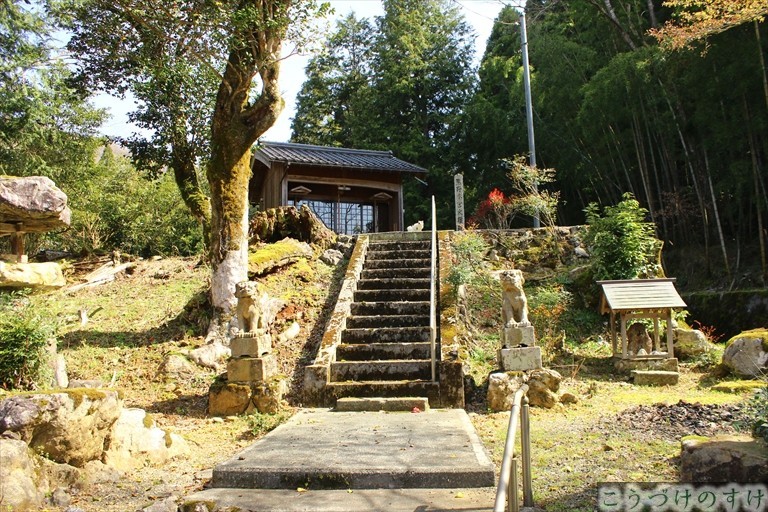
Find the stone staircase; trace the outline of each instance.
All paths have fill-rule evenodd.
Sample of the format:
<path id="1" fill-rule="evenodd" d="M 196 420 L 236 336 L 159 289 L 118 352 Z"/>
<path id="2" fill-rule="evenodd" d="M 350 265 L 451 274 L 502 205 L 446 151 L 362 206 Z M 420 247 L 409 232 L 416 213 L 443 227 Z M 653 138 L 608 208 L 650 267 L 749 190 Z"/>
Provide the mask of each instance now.
<path id="1" fill-rule="evenodd" d="M 336 360 L 331 363 L 327 391 L 331 399 L 351 397 L 427 397 L 437 402 L 439 398 L 439 385 L 436 375 L 433 380 L 430 332 L 430 280 L 431 244 L 429 240 L 402 239 L 392 240 L 371 240 L 368 246 L 363 266 L 340 343 L 336 349 Z"/>

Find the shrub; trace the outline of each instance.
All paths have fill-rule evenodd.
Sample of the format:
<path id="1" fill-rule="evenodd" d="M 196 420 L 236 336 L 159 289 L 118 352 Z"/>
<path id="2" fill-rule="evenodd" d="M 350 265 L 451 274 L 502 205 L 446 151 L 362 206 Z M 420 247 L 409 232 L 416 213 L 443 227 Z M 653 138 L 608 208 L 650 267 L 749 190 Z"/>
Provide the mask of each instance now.
<path id="1" fill-rule="evenodd" d="M 458 290 L 459 285 L 470 284 L 478 279 L 481 275 L 485 275 L 484 262 L 484 255 L 489 250 L 489 246 L 481 235 L 472 231 L 464 231 L 456 235 L 453 241 L 452 250 L 455 258 L 450 272 L 446 278 L 449 283 L 454 286 L 454 290 Z"/>
<path id="2" fill-rule="evenodd" d="M 768 381 L 765 387 L 761 388 L 755 394 L 746 404 L 742 410 L 744 419 L 743 424 L 748 427 L 756 438 L 761 438 L 768 442 Z"/>
<path id="3" fill-rule="evenodd" d="M 593 202 L 585 209 L 588 225 L 585 240 L 591 252 L 594 279 L 600 280 L 636 278 L 643 271 L 650 275 L 656 275 L 659 270 L 655 259 L 662 243 L 654 237 L 654 225 L 644 221 L 647 211 L 627 192 L 617 205 L 605 207 L 602 216 L 597 205 Z"/>
<path id="4" fill-rule="evenodd" d="M 167 172 L 154 179 L 150 179 L 134 168 L 126 157 L 115 157 L 108 148 L 89 176 L 78 176 L 73 182 L 56 183 L 68 196 L 72 214 L 71 228 L 63 233 L 46 236 L 45 246 L 81 254 L 102 253 L 117 249 L 125 253 L 144 256 L 157 255 L 197 255 L 202 249 L 202 234 L 199 224 L 192 216 L 183 202 L 171 172 Z"/>
<path id="5" fill-rule="evenodd" d="M 47 367 L 47 343 L 55 334 L 55 327 L 32 307 L 27 298 L 18 294 L 0 296 L 0 386 L 6 389 L 26 389 L 36 387 L 46 377 Z"/>

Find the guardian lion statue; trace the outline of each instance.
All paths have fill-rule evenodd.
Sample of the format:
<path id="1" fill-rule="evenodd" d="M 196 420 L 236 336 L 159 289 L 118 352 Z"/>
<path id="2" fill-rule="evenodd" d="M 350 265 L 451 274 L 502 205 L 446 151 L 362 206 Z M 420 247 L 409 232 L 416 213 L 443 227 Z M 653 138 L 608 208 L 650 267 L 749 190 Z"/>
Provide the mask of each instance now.
<path id="1" fill-rule="evenodd" d="M 253 332 L 260 328 L 264 328 L 264 318 L 259 306 L 259 300 L 260 290 L 257 282 L 249 281 L 244 281 L 236 284 L 235 296 L 238 300 L 236 308 L 236 317 L 239 329 L 243 332 Z"/>
<path id="2" fill-rule="evenodd" d="M 504 328 L 517 327 L 526 327 L 531 325 L 528 316 L 528 308 L 527 299 L 523 287 L 525 281 L 522 271 L 517 269 L 503 271 L 499 273 L 499 277 L 502 288 L 502 320 Z"/>

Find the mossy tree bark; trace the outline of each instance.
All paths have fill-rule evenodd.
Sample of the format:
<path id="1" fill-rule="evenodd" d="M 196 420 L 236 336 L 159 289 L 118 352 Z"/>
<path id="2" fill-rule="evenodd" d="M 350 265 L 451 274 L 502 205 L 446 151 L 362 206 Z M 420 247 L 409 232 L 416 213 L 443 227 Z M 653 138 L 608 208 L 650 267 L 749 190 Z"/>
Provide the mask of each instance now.
<path id="1" fill-rule="evenodd" d="M 278 86 L 280 48 L 284 30 L 271 32 L 267 29 L 261 34 L 252 34 L 251 45 L 231 51 L 218 93 L 211 128 L 211 159 L 206 170 L 211 192 L 211 234 L 209 257 L 212 268 L 212 300 L 214 308 L 214 318 L 208 337 L 225 334 L 231 310 L 235 306 L 234 290 L 236 283 L 247 279 L 248 228 L 247 223 L 248 202 L 247 198 L 250 175 L 250 149 L 260 135 L 273 125 L 284 105 Z M 276 3 L 286 9 L 291 2 L 261 2 L 257 0 L 249 3 L 260 5 L 265 16 L 275 16 L 270 12 Z M 257 73 L 262 87 L 257 100 L 249 101 L 252 81 Z"/>

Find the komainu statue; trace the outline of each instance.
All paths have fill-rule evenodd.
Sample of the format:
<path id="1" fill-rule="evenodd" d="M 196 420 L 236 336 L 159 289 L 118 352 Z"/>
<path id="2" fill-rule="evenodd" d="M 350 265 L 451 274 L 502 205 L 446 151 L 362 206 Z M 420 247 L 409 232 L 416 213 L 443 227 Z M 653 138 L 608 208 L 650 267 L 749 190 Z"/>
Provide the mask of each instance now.
<path id="1" fill-rule="evenodd" d="M 238 326 L 241 332 L 249 333 L 265 327 L 264 318 L 259 306 L 260 298 L 260 290 L 257 282 L 249 281 L 244 281 L 236 284 L 235 296 L 238 300 L 236 308 L 236 315 Z"/>
<path id="2" fill-rule="evenodd" d="M 502 289 L 502 317 L 503 327 L 507 328 L 514 327 L 527 327 L 531 325 L 528 316 L 528 308 L 527 299 L 523 287 L 525 281 L 522 271 L 517 269 L 503 271 L 499 273 Z"/>

